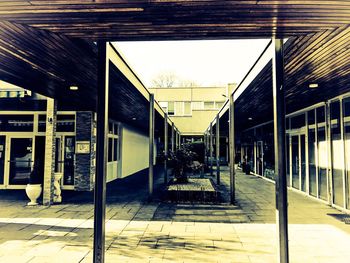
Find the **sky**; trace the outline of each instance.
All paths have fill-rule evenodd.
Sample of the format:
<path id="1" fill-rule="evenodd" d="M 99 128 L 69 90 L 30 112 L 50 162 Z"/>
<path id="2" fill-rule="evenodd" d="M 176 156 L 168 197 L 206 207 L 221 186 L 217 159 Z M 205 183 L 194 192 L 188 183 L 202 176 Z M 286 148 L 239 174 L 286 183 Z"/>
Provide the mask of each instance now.
<path id="1" fill-rule="evenodd" d="M 259 40 L 220 40 L 186 41 L 165 41 L 133 42 L 115 42 L 114 44 L 130 66 L 138 76 L 147 88 L 152 87 L 152 82 L 158 75 L 171 73 L 183 80 L 192 81 L 202 86 L 225 86 L 229 83 L 239 83 L 243 78 L 265 48 L 269 41 L 268 39 L 263 39 Z"/>

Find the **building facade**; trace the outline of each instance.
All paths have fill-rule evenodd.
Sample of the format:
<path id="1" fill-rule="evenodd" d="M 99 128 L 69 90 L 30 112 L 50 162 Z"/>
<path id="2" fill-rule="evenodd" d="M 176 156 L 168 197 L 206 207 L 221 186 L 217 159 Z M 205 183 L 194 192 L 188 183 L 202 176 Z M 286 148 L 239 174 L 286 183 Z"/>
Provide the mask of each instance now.
<path id="1" fill-rule="evenodd" d="M 350 209 L 350 93 L 344 94 L 287 115 L 286 122 L 286 134 L 287 178 L 288 186 L 303 193 L 327 202 L 340 209 Z M 244 131 L 241 137 L 241 162 L 248 162 L 253 172 L 258 175 L 274 180 L 274 156 L 273 133 L 273 125 L 272 121 L 254 127 Z"/>
<path id="2" fill-rule="evenodd" d="M 46 98 L 35 93 L 31 94 L 20 88 L 7 86 L 0 90 L 1 97 L 0 116 L 0 189 L 24 189 L 29 182 L 30 174 L 35 165 L 43 166 L 47 161 L 45 150 L 46 125 L 48 121 L 46 109 Z M 91 111 L 70 111 L 62 109 L 59 105 L 56 117 L 54 173 L 62 175 L 61 188 L 65 190 L 88 191 L 93 190 L 95 178 L 96 148 L 96 114 Z M 126 177 L 147 168 L 149 164 L 149 135 L 123 123 L 109 119 L 108 146 L 107 182 Z"/>
<path id="3" fill-rule="evenodd" d="M 226 101 L 228 92 L 228 87 L 168 87 L 166 88 L 150 88 L 149 91 L 154 94 L 156 100 L 166 113 L 179 129 L 183 139 L 202 138 L 204 133 L 210 122 L 218 112 Z"/>

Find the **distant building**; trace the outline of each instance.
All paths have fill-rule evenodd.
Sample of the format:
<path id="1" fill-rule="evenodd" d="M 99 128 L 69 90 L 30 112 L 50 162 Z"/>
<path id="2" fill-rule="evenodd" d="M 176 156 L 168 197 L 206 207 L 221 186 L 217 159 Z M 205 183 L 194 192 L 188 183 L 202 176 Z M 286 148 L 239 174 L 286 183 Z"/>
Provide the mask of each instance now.
<path id="1" fill-rule="evenodd" d="M 206 129 L 211 121 L 221 108 L 227 99 L 228 95 L 228 87 L 167 87 L 165 88 L 150 88 L 149 91 L 154 94 L 156 100 L 163 109 L 178 128 L 180 130 L 183 140 L 201 140 Z"/>

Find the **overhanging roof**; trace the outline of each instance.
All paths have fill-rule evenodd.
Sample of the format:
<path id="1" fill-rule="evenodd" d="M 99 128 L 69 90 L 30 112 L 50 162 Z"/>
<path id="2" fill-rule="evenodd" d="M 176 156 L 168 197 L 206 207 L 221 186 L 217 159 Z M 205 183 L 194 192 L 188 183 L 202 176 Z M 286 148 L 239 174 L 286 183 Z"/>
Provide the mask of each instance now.
<path id="1" fill-rule="evenodd" d="M 350 65 L 348 59 L 350 55 L 350 27 L 346 26 L 332 30 L 328 30 L 303 36 L 295 37 L 290 38 L 285 44 L 285 81 L 286 111 L 289 113 L 326 100 L 349 91 L 350 91 Z M 269 45 L 265 51 L 265 55 L 261 56 L 258 70 L 254 68 L 240 84 L 238 89 L 243 88 L 240 92 L 240 96 L 235 96 L 235 113 L 237 129 L 241 130 L 273 119 L 272 97 L 272 49 Z M 223 125 L 228 129 L 227 123 L 228 117 L 228 105 L 225 105 L 221 111 L 220 115 L 223 120 Z M 311 89 L 308 87 L 310 83 L 316 83 L 320 86 L 316 89 Z M 244 81 L 249 78 L 249 82 Z M 252 121 L 247 119 L 252 117 Z"/>
<path id="2" fill-rule="evenodd" d="M 22 0 L 5 0 L 0 3 L 0 79 L 57 99 L 66 104 L 82 109 L 93 110 L 96 104 L 96 47 L 92 41 L 98 39 L 111 41 L 132 40 L 164 40 L 248 38 L 252 37 L 261 38 L 274 36 L 281 37 L 289 37 L 297 41 L 292 45 L 295 49 L 289 52 L 295 56 L 299 51 L 308 53 L 310 59 L 312 51 L 319 50 L 324 45 L 329 45 L 328 50 L 342 52 L 327 34 L 339 30 L 346 30 L 350 22 L 350 1 L 303 0 L 245 1 L 151 0 L 128 1 L 124 0 L 41 0 L 28 1 Z M 122 72 L 122 68 L 112 66 L 110 115 L 115 119 L 126 121 L 133 117 L 137 118 L 136 126 L 147 131 L 148 123 L 147 96 L 137 89 L 136 96 L 130 96 L 135 90 L 135 82 Z M 309 49 L 303 42 L 309 38 L 309 46 L 313 46 L 313 38 L 326 36 L 315 49 Z M 329 67 L 341 68 L 346 73 L 346 66 L 338 64 L 330 59 Z M 160 107 L 156 107 L 158 127 L 162 127 Z M 71 84 L 80 86 L 79 92 L 71 93 L 68 88 Z M 242 105 L 242 109 L 257 102 L 247 96 L 248 100 Z M 313 61 L 304 71 L 313 71 Z M 259 83 L 268 83 L 268 79 L 263 80 L 264 74 Z M 293 94 L 303 94 L 298 89 Z M 343 41 L 347 40 L 348 35 L 344 35 Z M 298 84 L 290 78 L 291 84 Z M 317 59 L 322 62 L 322 54 Z M 296 68 L 301 71 L 299 62 Z M 300 46 L 307 47 L 300 51 Z M 319 70 L 318 77 L 323 74 Z M 268 97 L 268 93 L 260 93 Z M 343 51 L 345 57 L 348 51 Z M 344 64 L 344 56 L 341 60 Z"/>
<path id="3" fill-rule="evenodd" d="M 47 96 L 56 98 L 61 106 L 67 109 L 78 110 L 95 110 L 96 106 L 97 86 L 97 46 L 93 43 L 78 39 L 73 39 L 60 35 L 18 24 L 14 25 L 8 22 L 0 22 L 0 79 Z M 111 61 L 110 65 L 110 117 L 116 120 L 121 121 L 148 132 L 149 104 L 149 92 L 125 62 L 119 53 L 110 44 L 109 51 Z M 160 107 L 156 104 L 156 123 L 159 131 L 163 129 L 163 119 L 164 113 Z M 69 89 L 69 85 L 78 85 L 79 91 L 73 91 Z"/>
<path id="4" fill-rule="evenodd" d="M 23 24 L 76 38 L 95 39 L 100 38 L 112 41 L 123 40 L 145 40 L 194 39 L 238 38 L 257 37 L 270 37 L 274 35 L 282 37 L 305 34 L 350 24 L 350 1 L 298 0 L 291 1 L 281 0 L 257 0 L 253 1 L 245 0 L 227 1 L 199 0 L 140 0 L 136 1 L 118 0 L 33 0 L 29 1 L 21 0 L 5 0 L 0 4 L 0 20 Z"/>

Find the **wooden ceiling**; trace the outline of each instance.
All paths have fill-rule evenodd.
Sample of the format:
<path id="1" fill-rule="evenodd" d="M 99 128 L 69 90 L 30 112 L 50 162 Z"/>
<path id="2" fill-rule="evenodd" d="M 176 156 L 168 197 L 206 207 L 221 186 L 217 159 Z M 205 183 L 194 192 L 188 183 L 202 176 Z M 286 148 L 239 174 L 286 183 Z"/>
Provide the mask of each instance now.
<path id="1" fill-rule="evenodd" d="M 295 111 L 350 91 L 350 66 L 349 62 L 350 52 L 350 27 L 346 26 L 337 29 L 324 31 L 303 36 L 290 38 L 285 45 L 285 76 L 286 98 L 286 106 L 287 114 Z M 236 113 L 240 120 L 239 124 L 242 129 L 267 121 L 272 120 L 273 116 L 272 99 L 272 65 L 270 61 L 265 67 L 251 83 L 244 93 L 238 99 L 236 105 Z M 316 83 L 320 86 L 316 89 L 311 89 L 307 86 L 311 83 Z M 249 117 L 254 120 L 248 121 Z"/>
<path id="2" fill-rule="evenodd" d="M 96 107 L 97 83 L 97 47 L 94 43 L 79 39 L 74 39 L 61 35 L 19 24 L 4 21 L 0 21 L 0 79 L 41 94 L 47 96 L 56 98 L 61 108 L 72 110 L 85 110 L 94 111 Z M 148 129 L 148 101 L 123 75 L 118 69 L 111 65 L 110 84 L 110 106 L 110 115 L 113 119 L 127 123 L 147 133 Z M 161 132 L 163 128 L 162 118 L 157 112 L 156 117 L 157 128 L 156 132 Z M 73 91 L 68 88 L 72 85 L 78 85 L 79 91 Z"/>
<path id="3" fill-rule="evenodd" d="M 93 41 L 99 39 L 112 41 L 210 39 L 245 38 L 269 38 L 274 35 L 281 37 L 290 37 L 286 54 L 287 85 L 289 90 L 287 97 L 289 109 L 318 100 L 323 96 L 330 96 L 343 91 L 349 79 L 349 68 L 346 58 L 349 54 L 347 43 L 349 39 L 350 9 L 350 1 L 302 0 L 220 1 L 206 0 L 146 0 L 68 0 L 1 0 L 0 7 L 0 79 L 55 98 L 69 107 L 85 110 L 94 110 L 96 103 L 96 46 Z M 147 131 L 148 123 L 147 103 L 117 69 L 112 69 L 111 86 L 111 114 L 114 119 L 127 121 L 132 115 L 138 119 L 133 125 Z M 271 106 L 261 102 L 270 102 L 270 69 L 268 67 L 251 86 L 251 90 L 243 96 L 240 104 L 242 116 L 250 116 L 252 107 L 259 106 L 260 111 L 255 111 L 256 117 L 266 118 L 262 114 L 271 111 Z M 305 83 L 316 80 L 322 85 L 319 93 L 306 89 Z M 69 85 L 79 85 L 79 92 L 73 92 L 69 90 Z M 157 121 L 159 129 L 163 127 L 161 117 L 157 115 Z"/>
<path id="4" fill-rule="evenodd" d="M 196 0 L 91 0 L 3 0 L 0 4 L 0 20 L 23 24 L 76 38 L 95 39 L 107 39 L 111 41 L 133 40 L 208 39 L 228 38 L 269 37 L 276 35 L 282 37 L 304 34 L 325 30 L 349 24 L 350 20 L 350 1 L 322 0 L 236 0 L 232 1 Z"/>

